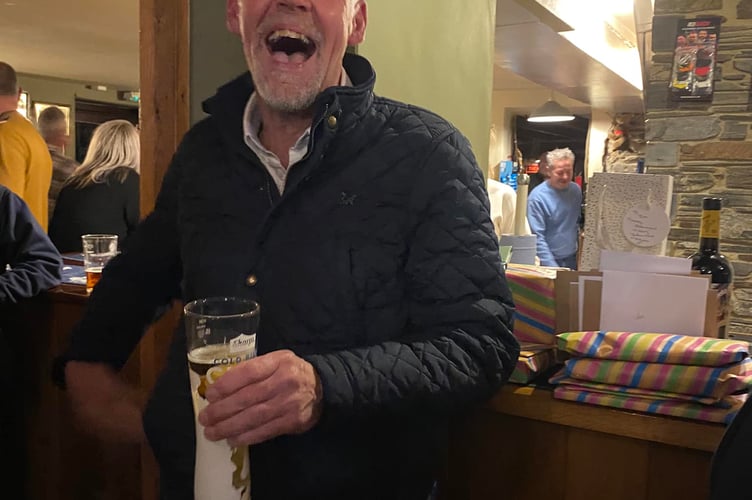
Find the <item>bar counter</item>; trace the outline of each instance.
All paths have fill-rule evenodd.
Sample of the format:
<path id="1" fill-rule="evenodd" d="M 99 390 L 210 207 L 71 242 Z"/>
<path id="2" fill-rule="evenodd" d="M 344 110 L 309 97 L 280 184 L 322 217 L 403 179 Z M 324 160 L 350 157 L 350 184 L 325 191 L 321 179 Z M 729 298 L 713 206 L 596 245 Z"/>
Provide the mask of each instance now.
<path id="1" fill-rule="evenodd" d="M 146 445 L 104 443 L 77 426 L 69 407 L 65 393 L 51 383 L 51 367 L 54 357 L 64 350 L 72 327 L 81 318 L 88 299 L 84 285 L 62 285 L 18 305 L 18 318 L 13 319 L 14 328 L 24 339 L 23 347 L 30 373 L 24 378 L 26 429 L 28 483 L 28 498 L 36 500 L 156 500 L 158 475 L 152 454 Z M 161 365 L 172 328 L 178 316 L 173 312 L 167 314 L 147 332 L 139 347 L 130 358 L 123 370 L 124 379 L 148 390 L 153 386 L 156 371 L 153 367 Z"/>
<path id="2" fill-rule="evenodd" d="M 723 434 L 725 426 L 556 400 L 548 389 L 508 384 L 484 406 L 453 427 L 447 467 L 440 491 L 441 500 L 507 499 L 522 500 L 619 500 L 623 499 L 670 500 L 707 500 L 710 459 Z M 24 381 L 29 397 L 26 403 L 30 499 L 39 500 L 155 500 L 158 474 L 147 446 L 105 444 L 75 427 L 63 392 L 49 382 L 52 357 L 64 348 L 71 328 L 82 314 L 87 298 L 82 286 L 63 285 L 21 305 L 21 326 L 26 330 L 30 372 Z M 149 332 L 124 369 L 125 378 L 149 390 L 163 358 L 171 329 L 179 317 L 179 311 L 167 316 Z"/>
<path id="3" fill-rule="evenodd" d="M 712 455 L 724 433 L 724 425 L 634 412 L 554 399 L 550 389 L 509 384 L 486 405 L 455 426 L 452 433 L 446 483 L 442 496 L 444 500 L 504 499 L 525 500 L 706 500 L 709 496 L 709 477 Z"/>

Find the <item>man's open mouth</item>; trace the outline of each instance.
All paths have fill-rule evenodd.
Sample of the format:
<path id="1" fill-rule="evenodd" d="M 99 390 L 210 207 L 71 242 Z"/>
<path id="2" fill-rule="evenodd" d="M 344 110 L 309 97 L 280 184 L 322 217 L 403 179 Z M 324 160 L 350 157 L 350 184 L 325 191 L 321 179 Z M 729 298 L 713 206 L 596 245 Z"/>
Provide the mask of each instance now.
<path id="1" fill-rule="evenodd" d="M 278 30 L 271 33 L 266 40 L 267 46 L 273 54 L 284 54 L 291 58 L 295 57 L 304 61 L 311 57 L 316 49 L 316 44 L 309 38 L 305 35 L 289 30 Z"/>

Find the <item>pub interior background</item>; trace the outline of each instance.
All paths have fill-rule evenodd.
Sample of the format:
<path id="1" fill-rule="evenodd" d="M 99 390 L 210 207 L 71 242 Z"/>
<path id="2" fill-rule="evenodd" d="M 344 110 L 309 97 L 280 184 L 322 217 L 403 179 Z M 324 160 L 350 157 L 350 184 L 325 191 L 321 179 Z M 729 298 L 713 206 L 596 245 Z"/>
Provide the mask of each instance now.
<path id="1" fill-rule="evenodd" d="M 373 60 L 378 76 L 377 92 L 432 108 L 454 122 L 470 139 L 483 171 L 513 156 L 515 131 L 525 161 L 536 160 L 540 149 L 568 145 L 576 152 L 585 179 L 600 171 L 631 172 L 643 160 L 648 172 L 674 175 L 674 195 L 668 255 L 685 256 L 696 249 L 701 199 L 710 194 L 724 197 L 722 249 L 732 261 L 736 274 L 729 334 L 752 341 L 752 235 L 747 221 L 752 213 L 752 178 L 749 173 L 752 144 L 748 141 L 750 124 L 750 60 L 747 48 L 752 40 L 752 7 L 743 0 L 639 0 L 619 2 L 592 1 L 586 9 L 580 0 L 485 0 L 467 11 L 466 19 L 457 21 L 455 0 L 417 0 L 408 5 L 398 1 L 370 1 L 369 38 L 358 50 Z M 65 154 L 81 159 L 93 124 L 120 116 L 137 123 L 143 110 L 139 31 L 144 29 L 142 8 L 159 1 L 20 0 L 0 3 L 0 55 L 20 72 L 21 84 L 32 102 L 69 106 L 72 143 Z M 670 26 L 678 18 L 721 15 L 725 21 L 721 31 L 714 99 L 710 104 L 671 102 L 666 91 L 674 45 L 651 37 L 654 23 Z M 200 102 L 219 85 L 245 68 L 237 42 L 224 31 L 224 3 L 211 0 L 178 1 L 189 21 L 188 110 L 190 123 L 201 119 Z M 578 116 L 570 125 L 533 126 L 521 120 L 551 97 Z M 471 38 L 465 31 L 489 32 L 493 46 L 486 48 L 481 40 L 464 58 L 452 57 L 468 46 L 457 43 L 458 34 Z M 409 48 L 423 47 L 430 36 L 438 56 Z M 627 144 L 609 150 L 616 132 L 627 137 Z M 414 67 L 416 73 L 413 84 L 404 84 L 405 68 Z M 499 143 L 489 145 L 488 128 L 496 129 Z M 441 81 L 439 90 L 430 90 L 424 81 Z M 439 68 L 448 55 L 456 66 Z M 436 19 L 421 16 L 427 8 L 436 14 Z M 392 37 L 394 29 L 405 30 L 405 37 Z M 476 99 L 459 99 L 465 93 L 481 95 Z M 165 169 L 146 163 L 141 169 Z M 459 65 L 474 65 L 468 72 Z M 471 25 L 480 21 L 482 31 Z"/>

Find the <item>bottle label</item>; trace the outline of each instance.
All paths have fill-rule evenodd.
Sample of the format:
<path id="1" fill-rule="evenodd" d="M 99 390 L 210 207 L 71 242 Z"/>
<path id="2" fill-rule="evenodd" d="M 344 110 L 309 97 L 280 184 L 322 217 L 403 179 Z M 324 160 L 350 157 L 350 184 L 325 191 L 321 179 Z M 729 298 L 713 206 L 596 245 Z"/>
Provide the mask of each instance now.
<path id="1" fill-rule="evenodd" d="M 700 237 L 705 238 L 718 239 L 720 236 L 720 210 L 703 210 L 702 214 L 701 223 Z"/>

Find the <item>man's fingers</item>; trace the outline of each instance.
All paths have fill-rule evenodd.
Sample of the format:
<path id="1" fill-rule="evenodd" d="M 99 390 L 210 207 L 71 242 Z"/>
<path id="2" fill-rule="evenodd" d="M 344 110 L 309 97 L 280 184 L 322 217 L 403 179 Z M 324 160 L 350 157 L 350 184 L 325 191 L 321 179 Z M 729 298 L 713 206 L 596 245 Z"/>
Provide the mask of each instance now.
<path id="1" fill-rule="evenodd" d="M 293 434 L 307 431 L 313 423 L 312 417 L 316 409 L 312 401 L 297 398 L 287 399 L 281 395 L 280 396 L 266 401 L 238 412 L 227 418 L 214 421 L 216 423 L 205 426 L 205 434 L 208 439 L 213 440 L 228 439 L 246 444 L 253 444 L 264 441 L 282 434 Z M 277 433 L 269 434 L 272 430 Z"/>
<path id="2" fill-rule="evenodd" d="M 208 388 L 206 394 L 207 400 L 213 402 L 219 399 L 233 394 L 244 387 L 267 379 L 273 375 L 278 368 L 281 360 L 285 358 L 290 351 L 276 351 L 247 360 L 233 366 Z"/>
<path id="3" fill-rule="evenodd" d="M 288 433 L 284 430 L 287 428 L 286 417 L 282 416 L 261 426 L 246 432 L 236 437 L 227 439 L 229 444 L 234 447 L 245 446 L 249 446 L 263 442 L 280 435 Z"/>
<path id="4" fill-rule="evenodd" d="M 264 427 L 271 423 L 285 417 L 285 406 L 274 400 L 270 400 L 249 408 L 247 408 L 229 417 L 218 421 L 214 424 L 205 427 L 205 434 L 207 438 L 214 441 L 239 436 L 255 429 Z"/>
<path id="5" fill-rule="evenodd" d="M 241 363 L 224 374 L 205 392 L 210 404 L 199 415 L 199 421 L 205 428 L 205 436 L 211 440 L 230 439 L 238 443 L 251 444 L 272 438 L 279 435 L 305 432 L 318 422 L 321 411 L 321 395 L 317 377 L 314 368 L 290 351 L 278 351 Z"/>
<path id="6" fill-rule="evenodd" d="M 207 390 L 207 399 L 211 404 L 206 407 L 199 415 L 199 422 L 206 427 L 230 418 L 250 408 L 254 408 L 274 398 L 277 392 L 274 387 L 273 381 L 268 378 L 260 382 L 242 387 L 234 393 L 227 396 L 222 396 L 218 391 L 211 394 Z"/>

